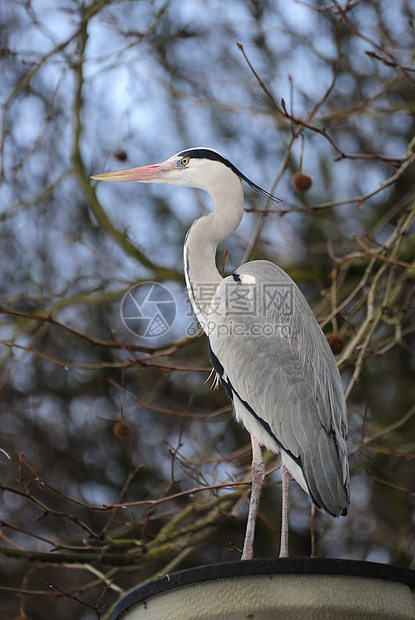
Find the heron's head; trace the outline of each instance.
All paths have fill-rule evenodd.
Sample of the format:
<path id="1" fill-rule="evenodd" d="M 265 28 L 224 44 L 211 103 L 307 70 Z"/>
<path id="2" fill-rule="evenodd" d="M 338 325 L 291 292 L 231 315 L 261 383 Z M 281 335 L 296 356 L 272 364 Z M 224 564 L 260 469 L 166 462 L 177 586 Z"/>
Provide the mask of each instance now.
<path id="1" fill-rule="evenodd" d="M 151 183 L 165 183 L 195 187 L 212 193 L 214 187 L 239 183 L 243 180 L 260 193 L 266 197 L 275 200 L 277 199 L 251 181 L 244 175 L 228 160 L 215 150 L 208 148 L 197 147 L 183 150 L 161 163 L 151 165 L 95 175 L 91 177 L 96 180 L 109 181 L 129 181 Z"/>

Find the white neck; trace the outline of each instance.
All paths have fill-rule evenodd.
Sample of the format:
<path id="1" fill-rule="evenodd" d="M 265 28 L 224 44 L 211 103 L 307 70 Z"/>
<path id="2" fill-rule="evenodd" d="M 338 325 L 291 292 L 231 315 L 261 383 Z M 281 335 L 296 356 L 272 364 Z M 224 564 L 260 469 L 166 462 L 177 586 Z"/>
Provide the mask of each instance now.
<path id="1" fill-rule="evenodd" d="M 239 225 L 243 216 L 244 203 L 242 183 L 238 176 L 230 170 L 205 189 L 209 192 L 213 202 L 213 212 L 196 220 L 188 231 L 184 246 L 184 268 L 187 290 L 194 311 L 198 320 L 203 326 L 206 332 L 207 316 L 212 298 L 222 280 L 216 266 L 216 250 L 219 243 L 232 234 Z"/>

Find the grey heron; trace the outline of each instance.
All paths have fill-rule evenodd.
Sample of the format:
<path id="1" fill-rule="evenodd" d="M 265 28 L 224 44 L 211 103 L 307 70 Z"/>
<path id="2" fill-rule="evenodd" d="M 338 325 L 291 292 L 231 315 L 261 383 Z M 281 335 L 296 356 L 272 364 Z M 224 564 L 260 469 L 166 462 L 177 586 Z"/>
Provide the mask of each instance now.
<path id="1" fill-rule="evenodd" d="M 216 267 L 216 251 L 218 244 L 233 233 L 241 222 L 244 211 L 243 180 L 267 198 L 276 199 L 247 178 L 229 161 L 212 148 L 192 148 L 181 151 L 162 163 L 92 176 L 95 180 L 165 183 L 188 186 L 208 191 L 213 203 L 213 211 L 194 221 L 187 234 L 184 245 L 184 271 L 188 294 L 196 316 L 207 335 L 211 363 L 233 404 L 236 416 L 250 433 L 252 446 L 252 480 L 250 504 L 242 559 L 252 559 L 255 526 L 260 492 L 265 473 L 261 445 L 281 455 L 282 517 L 280 557 L 288 557 L 288 528 L 289 488 L 291 476 L 296 480 L 320 510 L 334 517 L 347 514 L 349 503 L 349 472 L 346 446 L 347 420 L 345 400 L 340 377 L 334 357 L 325 337 L 305 298 L 288 274 L 275 264 L 263 260 L 248 262 L 240 267 L 230 276 L 222 278 Z"/>

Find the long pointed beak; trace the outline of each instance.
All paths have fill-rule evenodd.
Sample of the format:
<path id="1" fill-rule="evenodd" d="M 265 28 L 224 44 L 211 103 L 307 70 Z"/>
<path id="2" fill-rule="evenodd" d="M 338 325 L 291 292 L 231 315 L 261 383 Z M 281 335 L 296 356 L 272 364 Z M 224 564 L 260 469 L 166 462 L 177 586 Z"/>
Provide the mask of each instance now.
<path id="1" fill-rule="evenodd" d="M 124 182 L 128 181 L 141 182 L 154 182 L 160 179 L 164 179 L 167 173 L 174 168 L 174 163 L 167 161 L 160 163 L 146 166 L 99 174 L 97 175 L 91 176 L 92 179 L 100 181 L 113 181 Z"/>

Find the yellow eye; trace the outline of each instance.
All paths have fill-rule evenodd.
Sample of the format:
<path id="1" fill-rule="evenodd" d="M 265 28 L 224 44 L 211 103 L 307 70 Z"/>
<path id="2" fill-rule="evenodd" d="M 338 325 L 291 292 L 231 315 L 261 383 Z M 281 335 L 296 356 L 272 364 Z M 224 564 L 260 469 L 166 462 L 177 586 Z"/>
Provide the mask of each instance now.
<path id="1" fill-rule="evenodd" d="M 187 157 L 183 157 L 181 160 L 181 164 L 184 166 L 188 165 L 189 161 L 189 158 Z"/>

